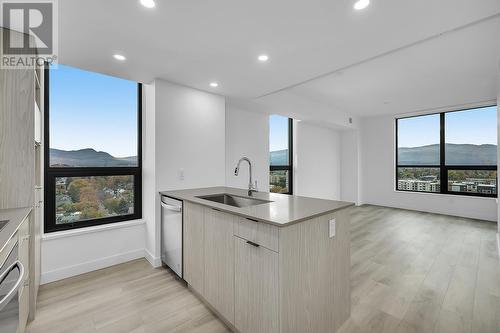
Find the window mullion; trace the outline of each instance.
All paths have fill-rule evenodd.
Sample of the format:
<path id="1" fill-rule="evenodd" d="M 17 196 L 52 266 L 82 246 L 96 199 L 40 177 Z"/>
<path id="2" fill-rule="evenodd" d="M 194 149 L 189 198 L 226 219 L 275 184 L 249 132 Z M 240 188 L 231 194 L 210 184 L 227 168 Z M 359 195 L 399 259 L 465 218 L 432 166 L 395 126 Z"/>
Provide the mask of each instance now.
<path id="1" fill-rule="evenodd" d="M 447 178 L 448 178 L 446 166 L 446 155 L 445 132 L 445 113 L 440 113 L 440 184 L 440 192 L 444 194 L 448 193 L 448 182 Z"/>

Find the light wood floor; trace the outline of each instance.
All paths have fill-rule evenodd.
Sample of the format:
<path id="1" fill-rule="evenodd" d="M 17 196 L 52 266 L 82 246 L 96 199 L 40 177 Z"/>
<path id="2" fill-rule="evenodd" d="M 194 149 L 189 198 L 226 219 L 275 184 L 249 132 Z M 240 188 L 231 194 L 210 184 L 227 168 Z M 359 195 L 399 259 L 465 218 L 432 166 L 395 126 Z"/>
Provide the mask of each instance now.
<path id="1" fill-rule="evenodd" d="M 500 267 L 496 241 L 496 223 L 371 206 L 353 208 L 351 225 L 352 257 L 352 316 L 341 329 L 341 333 L 376 332 L 448 332 L 452 333 L 469 332 L 500 332 Z M 42 286 L 39 298 L 37 318 L 29 327 L 29 333 L 88 332 L 227 332 L 226 328 L 210 312 L 206 307 L 165 269 L 153 269 L 144 259 L 131 262 Z"/>

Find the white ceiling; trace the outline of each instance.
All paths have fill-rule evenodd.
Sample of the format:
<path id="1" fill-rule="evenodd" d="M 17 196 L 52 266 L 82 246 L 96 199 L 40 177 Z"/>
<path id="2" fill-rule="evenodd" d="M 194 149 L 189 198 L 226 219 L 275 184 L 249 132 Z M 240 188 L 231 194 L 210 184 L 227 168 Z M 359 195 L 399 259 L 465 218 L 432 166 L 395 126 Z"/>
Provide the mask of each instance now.
<path id="1" fill-rule="evenodd" d="M 500 56 L 500 0 L 421 0 L 417 1 L 395 0 L 374 0 L 366 10 L 357 13 L 353 9 L 354 0 L 276 0 L 272 1 L 204 0 L 156 0 L 157 6 L 153 10 L 142 7 L 137 0 L 60 0 L 59 5 L 59 62 L 66 64 L 144 82 L 159 78 L 234 98 L 251 99 L 286 89 L 286 94 L 295 94 L 339 110 L 363 116 L 387 113 L 399 113 L 496 98 L 496 78 Z M 255 59 L 261 53 L 268 53 L 271 60 L 263 65 Z M 115 53 L 125 54 L 127 62 L 119 63 L 111 57 Z M 207 85 L 212 81 L 220 82 L 215 90 Z"/>
<path id="2" fill-rule="evenodd" d="M 392 53 L 289 89 L 293 93 L 328 105 L 335 109 L 362 116 L 369 116 L 385 114 L 397 114 L 431 110 L 495 100 L 498 90 L 500 51 L 500 17 L 486 21 Z"/>

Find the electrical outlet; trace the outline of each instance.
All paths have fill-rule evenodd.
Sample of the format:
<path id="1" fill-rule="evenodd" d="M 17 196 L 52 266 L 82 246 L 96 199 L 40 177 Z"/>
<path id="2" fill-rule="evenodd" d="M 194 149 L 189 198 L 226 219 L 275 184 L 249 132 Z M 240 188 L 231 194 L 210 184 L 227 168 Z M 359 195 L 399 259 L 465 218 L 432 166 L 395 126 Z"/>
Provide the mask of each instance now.
<path id="1" fill-rule="evenodd" d="M 332 238 L 335 236 L 336 230 L 336 219 L 332 219 L 330 220 L 329 221 L 329 237 Z"/>

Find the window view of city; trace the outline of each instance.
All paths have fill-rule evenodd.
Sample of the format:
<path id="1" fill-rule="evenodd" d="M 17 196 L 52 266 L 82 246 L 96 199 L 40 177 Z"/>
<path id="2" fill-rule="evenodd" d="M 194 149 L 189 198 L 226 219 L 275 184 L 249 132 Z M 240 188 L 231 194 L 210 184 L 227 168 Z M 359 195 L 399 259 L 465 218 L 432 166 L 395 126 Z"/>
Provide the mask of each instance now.
<path id="1" fill-rule="evenodd" d="M 496 183 L 497 185 L 497 175 L 496 171 L 482 170 L 448 170 L 448 192 L 470 193 L 485 194 L 497 194 Z M 398 168 L 398 176 L 397 189 L 405 191 L 432 192 L 439 193 L 440 189 L 439 168 Z"/>
<path id="2" fill-rule="evenodd" d="M 270 165 L 270 177 L 269 175 L 270 192 L 279 193 L 291 193 L 290 184 L 290 170 L 291 166 L 288 146 L 289 144 L 289 118 L 277 115 L 270 115 L 270 131 L 269 135 L 270 153 L 269 157 Z"/>
<path id="3" fill-rule="evenodd" d="M 270 192 L 277 193 L 287 193 L 289 192 L 289 188 L 288 179 L 289 179 L 287 170 L 277 170 L 273 171 L 270 171 Z"/>
<path id="4" fill-rule="evenodd" d="M 434 192 L 439 193 L 440 189 L 439 168 L 406 168 L 398 168 L 398 172 L 397 179 L 398 179 L 397 186 L 398 190 L 410 191 L 427 192 Z"/>
<path id="5" fill-rule="evenodd" d="M 397 120 L 398 131 L 397 170 L 397 189 L 404 191 L 471 194 L 497 196 L 497 156 L 496 107 L 487 107 L 462 111 L 444 113 L 444 129 L 440 125 L 441 114 L 412 117 Z M 447 185 L 442 187 L 440 170 L 444 170 L 446 179 L 442 181 Z M 441 162 L 440 153 L 443 144 L 445 161 Z M 446 134 L 442 143 L 440 136 L 441 129 Z"/>
<path id="6" fill-rule="evenodd" d="M 453 192 L 487 194 L 497 194 L 497 172 L 488 170 L 448 170 L 448 191 Z"/>
<path id="7" fill-rule="evenodd" d="M 46 232 L 55 231 L 140 218 L 140 197 L 134 196 L 142 190 L 135 183 L 141 173 L 138 152 L 140 141 L 138 123 L 141 108 L 138 104 L 138 95 L 141 86 L 136 82 L 64 65 L 49 68 L 49 138 L 46 142 L 49 155 L 49 166 L 46 170 L 47 202 L 47 215 Z"/>
<path id="8" fill-rule="evenodd" d="M 91 219 L 122 215 L 134 214 L 134 177 L 130 175 L 123 176 L 103 176 L 81 177 L 56 177 L 56 224 L 64 224 L 77 222 Z"/>

